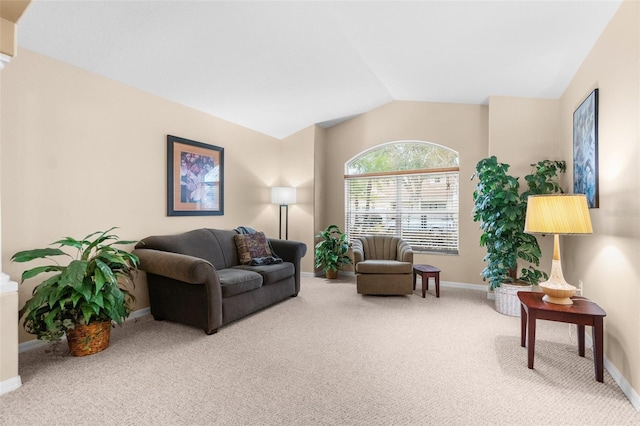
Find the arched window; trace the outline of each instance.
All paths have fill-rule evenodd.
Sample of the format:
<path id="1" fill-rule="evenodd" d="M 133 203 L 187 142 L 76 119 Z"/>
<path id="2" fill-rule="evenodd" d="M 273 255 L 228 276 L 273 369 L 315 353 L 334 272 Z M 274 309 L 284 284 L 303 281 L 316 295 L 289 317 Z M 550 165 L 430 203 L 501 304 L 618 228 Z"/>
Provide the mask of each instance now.
<path id="1" fill-rule="evenodd" d="M 358 236 L 378 234 L 399 236 L 409 242 L 415 250 L 457 254 L 459 237 L 459 157 L 457 152 L 437 144 L 415 141 L 398 141 L 380 145 L 358 155 L 345 164 L 345 203 L 346 231 L 350 240 Z"/>

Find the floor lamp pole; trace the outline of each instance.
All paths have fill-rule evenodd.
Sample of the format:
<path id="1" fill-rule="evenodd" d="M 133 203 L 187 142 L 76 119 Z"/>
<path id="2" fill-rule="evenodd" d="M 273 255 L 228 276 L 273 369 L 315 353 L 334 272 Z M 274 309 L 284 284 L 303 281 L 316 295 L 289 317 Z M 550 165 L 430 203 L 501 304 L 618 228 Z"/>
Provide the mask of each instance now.
<path id="1" fill-rule="evenodd" d="M 279 239 L 282 239 L 282 209 L 284 206 L 285 210 L 285 239 L 288 240 L 288 205 L 286 204 L 282 204 L 280 205 L 279 218 Z"/>

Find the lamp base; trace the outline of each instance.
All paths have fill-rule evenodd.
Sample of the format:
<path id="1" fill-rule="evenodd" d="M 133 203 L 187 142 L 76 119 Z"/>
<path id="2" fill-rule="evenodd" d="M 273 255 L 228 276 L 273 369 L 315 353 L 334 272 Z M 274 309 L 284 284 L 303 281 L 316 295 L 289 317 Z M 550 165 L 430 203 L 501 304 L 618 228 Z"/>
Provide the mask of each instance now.
<path id="1" fill-rule="evenodd" d="M 545 295 L 542 300 L 549 303 L 564 305 L 572 305 L 573 301 L 569 298 L 576 294 L 576 287 L 566 283 L 560 287 L 556 285 L 553 287 L 544 285 L 548 283 L 541 283 L 540 287 L 542 291 Z"/>
<path id="2" fill-rule="evenodd" d="M 552 266 L 548 281 L 538 284 L 545 295 L 542 300 L 549 303 L 564 305 L 572 305 L 573 303 L 570 298 L 576 293 L 577 288 L 571 284 L 567 283 L 563 276 L 559 252 L 559 244 L 558 235 L 554 234 L 554 256 L 552 260 Z"/>

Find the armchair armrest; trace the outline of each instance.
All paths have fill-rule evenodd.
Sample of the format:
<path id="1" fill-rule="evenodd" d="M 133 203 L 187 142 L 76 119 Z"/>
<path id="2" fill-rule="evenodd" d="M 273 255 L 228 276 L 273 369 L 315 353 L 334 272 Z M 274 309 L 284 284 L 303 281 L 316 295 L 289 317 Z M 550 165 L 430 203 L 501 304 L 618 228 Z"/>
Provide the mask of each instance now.
<path id="1" fill-rule="evenodd" d="M 364 261 L 364 251 L 362 243 L 360 239 L 355 239 L 352 243 L 351 249 L 352 248 L 353 255 L 354 271 L 355 269 L 355 265 L 360 262 Z"/>
<path id="2" fill-rule="evenodd" d="M 399 261 L 413 263 L 413 257 L 414 253 L 409 243 L 403 240 L 398 243 L 397 254 L 397 260 Z"/>

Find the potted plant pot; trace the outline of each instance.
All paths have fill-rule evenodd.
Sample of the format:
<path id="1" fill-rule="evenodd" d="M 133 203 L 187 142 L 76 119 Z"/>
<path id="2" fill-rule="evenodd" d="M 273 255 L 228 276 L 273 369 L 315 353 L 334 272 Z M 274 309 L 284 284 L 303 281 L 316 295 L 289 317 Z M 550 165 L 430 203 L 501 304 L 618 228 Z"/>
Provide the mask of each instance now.
<path id="1" fill-rule="evenodd" d="M 72 329 L 70 328 L 66 330 L 67 341 L 71 354 L 75 356 L 84 356 L 94 354 L 102 351 L 109 346 L 111 326 L 113 325 L 111 320 L 95 321 L 87 325 L 78 324 Z"/>
<path id="2" fill-rule="evenodd" d="M 331 270 L 329 269 L 325 271 L 325 277 L 328 279 L 337 279 L 338 275 L 338 270 Z"/>

